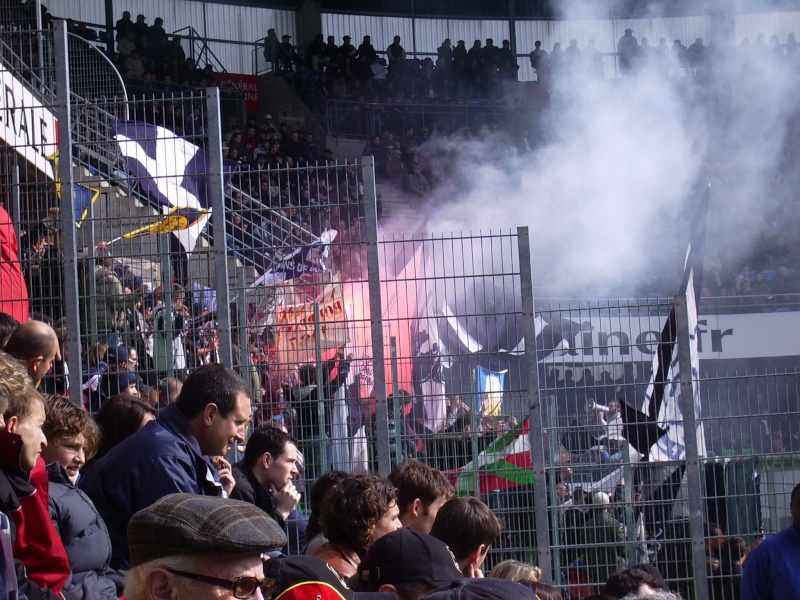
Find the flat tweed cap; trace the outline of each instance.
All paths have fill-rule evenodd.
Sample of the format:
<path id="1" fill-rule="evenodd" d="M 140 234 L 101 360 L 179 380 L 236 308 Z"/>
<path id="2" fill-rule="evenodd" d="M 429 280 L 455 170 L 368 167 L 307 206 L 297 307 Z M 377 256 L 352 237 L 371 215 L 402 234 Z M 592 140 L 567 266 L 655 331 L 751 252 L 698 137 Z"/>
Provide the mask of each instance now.
<path id="1" fill-rule="evenodd" d="M 190 494 L 171 494 L 160 499 L 150 506 L 137 512 L 129 521 L 127 529 L 130 556 L 132 567 L 152 560 L 174 555 L 228 555 L 255 554 L 281 549 L 287 542 L 286 536 L 277 523 L 259 508 L 249 503 L 228 499 Z"/>

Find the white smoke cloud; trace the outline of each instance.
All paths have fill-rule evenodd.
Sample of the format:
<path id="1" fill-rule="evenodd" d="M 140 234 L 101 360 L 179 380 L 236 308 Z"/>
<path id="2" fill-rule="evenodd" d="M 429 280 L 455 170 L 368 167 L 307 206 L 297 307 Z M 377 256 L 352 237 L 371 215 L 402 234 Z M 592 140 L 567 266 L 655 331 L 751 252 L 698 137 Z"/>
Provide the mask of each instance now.
<path id="1" fill-rule="evenodd" d="M 712 181 L 711 251 L 735 253 L 734 261 L 745 261 L 759 234 L 759 221 L 769 221 L 774 206 L 763 199 L 775 196 L 774 180 L 780 167 L 787 123 L 797 107 L 795 79 L 773 55 L 741 54 L 732 46 L 715 45 L 714 81 L 702 84 L 690 77 L 668 78 L 652 70 L 621 80 L 592 80 L 584 76 L 563 75 L 553 83 L 551 106 L 537 127 L 544 132 L 544 144 L 532 139 L 533 153 L 512 152 L 507 138 L 492 138 L 441 145 L 436 152 L 451 151 L 459 157 L 458 179 L 465 183 L 455 198 L 448 191 L 435 198 L 427 229 L 434 232 L 508 230 L 524 224 L 530 227 L 535 284 L 577 289 L 596 296 L 625 295 L 654 276 L 665 277 L 680 264 L 689 231 L 689 219 L 706 183 Z"/>

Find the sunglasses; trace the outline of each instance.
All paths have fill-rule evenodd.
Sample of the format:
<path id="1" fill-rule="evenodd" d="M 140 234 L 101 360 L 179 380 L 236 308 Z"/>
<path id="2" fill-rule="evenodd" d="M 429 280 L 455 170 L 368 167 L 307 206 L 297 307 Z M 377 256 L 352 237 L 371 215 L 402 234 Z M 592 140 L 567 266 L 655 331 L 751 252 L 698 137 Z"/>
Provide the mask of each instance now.
<path id="1" fill-rule="evenodd" d="M 260 589 L 265 600 L 270 600 L 275 589 L 276 584 L 276 580 L 267 578 L 259 580 L 257 577 L 237 577 L 232 580 L 221 579 L 173 569 L 166 569 L 168 572 L 178 576 L 215 586 L 230 591 L 236 599 L 247 600 L 251 599 L 255 594 L 258 589 Z"/>

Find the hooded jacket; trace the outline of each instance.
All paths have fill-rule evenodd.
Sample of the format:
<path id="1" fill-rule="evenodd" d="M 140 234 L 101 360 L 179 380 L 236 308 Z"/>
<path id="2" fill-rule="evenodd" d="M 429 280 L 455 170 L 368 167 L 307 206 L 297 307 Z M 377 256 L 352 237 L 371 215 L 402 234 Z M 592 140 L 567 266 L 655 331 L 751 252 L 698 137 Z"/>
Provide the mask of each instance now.
<path id="1" fill-rule="evenodd" d="M 0 311 L 9 314 L 20 322 L 28 321 L 29 317 L 29 298 L 26 284 L 19 260 L 19 248 L 17 239 L 10 216 L 4 208 L 0 205 Z"/>
<path id="2" fill-rule="evenodd" d="M 33 472 L 27 473 L 21 468 L 22 440 L 19 435 L 2 430 L 0 434 L 0 510 L 11 518 L 11 539 L 20 589 L 31 600 L 42 598 L 54 598 L 71 579 L 71 575 L 66 550 L 51 521 L 48 506 L 48 492 L 44 461 L 40 457 Z"/>

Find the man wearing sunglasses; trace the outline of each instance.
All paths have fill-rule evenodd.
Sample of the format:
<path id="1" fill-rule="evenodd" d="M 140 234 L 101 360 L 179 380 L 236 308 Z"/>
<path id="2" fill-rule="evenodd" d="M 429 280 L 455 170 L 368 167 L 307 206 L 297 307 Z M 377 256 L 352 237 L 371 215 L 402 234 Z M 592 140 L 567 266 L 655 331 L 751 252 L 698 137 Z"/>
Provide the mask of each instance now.
<path id="1" fill-rule="evenodd" d="M 274 521 L 260 509 L 250 504 L 234 500 L 189 494 L 171 494 L 135 514 L 128 524 L 128 536 L 132 569 L 126 574 L 124 596 L 128 600 L 268 600 L 273 596 L 276 580 L 264 577 L 262 554 L 280 549 L 286 542 L 285 535 Z"/>

